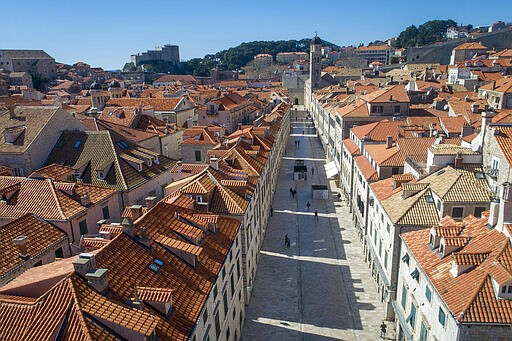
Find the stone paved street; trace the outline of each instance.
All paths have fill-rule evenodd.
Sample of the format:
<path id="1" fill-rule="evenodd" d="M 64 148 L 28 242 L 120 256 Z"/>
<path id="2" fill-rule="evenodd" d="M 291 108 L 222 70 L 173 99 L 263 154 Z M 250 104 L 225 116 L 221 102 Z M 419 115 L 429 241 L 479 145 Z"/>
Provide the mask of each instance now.
<path id="1" fill-rule="evenodd" d="M 282 163 L 273 204 L 274 214 L 270 219 L 261 253 L 251 301 L 247 309 L 242 339 L 246 341 L 259 340 L 372 340 L 379 339 L 379 326 L 382 321 L 383 309 L 377 290 L 363 257 L 362 248 L 352 224 L 348 207 L 336 198 L 337 190 L 333 181 L 328 181 L 324 171 L 325 155 L 319 141 L 310 122 L 293 122 L 294 128 L 288 142 L 286 156 Z M 292 181 L 293 163 L 298 159 L 304 159 L 309 172 L 307 181 Z M 331 189 L 328 200 L 312 200 L 311 184 L 328 184 Z M 284 242 L 286 233 L 291 240 L 291 248 L 286 248 Z M 291 187 L 297 189 L 297 194 L 293 200 L 289 191 Z M 317 222 L 313 216 L 316 209 L 320 215 Z M 388 331 L 387 339 L 392 339 L 394 335 Z M 294 145 L 296 140 L 301 142 L 298 149 Z M 312 204 L 308 212 L 306 205 L 308 201 Z M 310 173 L 314 166 L 314 176 Z"/>

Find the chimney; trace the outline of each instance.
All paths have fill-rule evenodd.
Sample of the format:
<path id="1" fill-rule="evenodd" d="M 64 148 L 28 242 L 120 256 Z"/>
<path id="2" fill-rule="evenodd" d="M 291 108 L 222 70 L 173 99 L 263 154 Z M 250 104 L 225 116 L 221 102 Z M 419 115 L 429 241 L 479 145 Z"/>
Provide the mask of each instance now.
<path id="1" fill-rule="evenodd" d="M 464 124 L 461 130 L 461 137 L 463 137 L 471 135 L 474 131 L 473 127 L 470 125 L 466 123 L 467 124 Z"/>
<path id="2" fill-rule="evenodd" d="M 121 222 L 122 228 L 124 233 L 128 235 L 130 238 L 134 238 L 136 235 L 136 228 L 133 224 L 132 220 L 128 217 L 124 217 Z"/>
<path id="3" fill-rule="evenodd" d="M 393 139 L 392 136 L 387 136 L 386 139 L 386 149 L 392 148 L 393 143 Z"/>
<path id="4" fill-rule="evenodd" d="M 106 240 L 110 240 L 111 239 L 111 235 L 110 231 L 99 231 L 99 233 L 100 237 Z"/>
<path id="5" fill-rule="evenodd" d="M 390 102 L 393 101 L 393 95 L 391 95 L 390 94 L 389 99 Z"/>
<path id="6" fill-rule="evenodd" d="M 18 251 L 21 258 L 25 259 L 29 257 L 28 254 L 27 246 L 26 241 L 27 243 L 27 237 L 25 236 L 19 236 L 14 239 L 14 243 Z"/>
<path id="7" fill-rule="evenodd" d="M 462 169 L 463 165 L 463 159 L 461 153 L 457 153 L 455 158 L 454 161 L 454 168 L 458 169 Z"/>
<path id="8" fill-rule="evenodd" d="M 238 129 L 241 130 L 242 128 L 242 123 L 238 123 Z"/>
<path id="9" fill-rule="evenodd" d="M 214 170 L 218 170 L 219 169 L 219 165 L 217 157 L 215 155 L 211 155 L 210 158 L 210 165 Z"/>
<path id="10" fill-rule="evenodd" d="M 140 205 L 133 205 L 129 207 L 129 208 L 133 221 L 137 220 L 138 218 L 142 216 L 142 206 Z"/>
<path id="11" fill-rule="evenodd" d="M 108 288 L 108 269 L 94 269 L 94 270 L 87 272 L 85 275 L 88 281 L 88 284 L 98 292 L 101 293 L 105 292 Z"/>
<path id="12" fill-rule="evenodd" d="M 149 209 L 153 207 L 156 203 L 157 202 L 157 198 L 154 196 L 149 196 L 145 198 L 146 205 L 147 209 Z"/>
<path id="13" fill-rule="evenodd" d="M 492 81 L 492 90 L 495 90 L 496 85 L 496 81 Z"/>
<path id="14" fill-rule="evenodd" d="M 87 253 L 81 253 L 78 257 L 73 263 L 74 271 L 83 276 L 87 276 L 86 275 L 89 271 L 94 270 L 96 266 L 95 261 L 95 257 L 93 254 Z"/>
<path id="15" fill-rule="evenodd" d="M 498 201 L 494 201 L 490 203 L 490 211 L 488 219 L 488 226 L 492 228 L 493 227 L 495 226 L 498 220 L 498 217 L 500 208 L 500 204 Z"/>
<path id="16" fill-rule="evenodd" d="M 148 236 L 147 231 L 147 227 L 143 226 L 140 229 L 140 235 L 139 242 L 145 246 L 148 247 L 152 246 L 151 245 L 151 240 Z"/>
<path id="17" fill-rule="evenodd" d="M 86 207 L 90 205 L 91 204 L 89 195 L 87 194 L 85 194 L 80 197 L 81 204 L 82 206 L 86 206 Z"/>
<path id="18" fill-rule="evenodd" d="M 471 112 L 474 113 L 478 113 L 479 109 L 479 104 L 475 102 L 476 103 L 472 103 L 470 107 L 471 107 Z"/>
<path id="19" fill-rule="evenodd" d="M 177 162 L 177 169 L 178 173 L 182 173 L 183 169 L 182 161 L 181 160 Z"/>
<path id="20" fill-rule="evenodd" d="M 512 222 L 512 183 L 506 182 L 502 184 L 500 191 L 499 210 L 496 229 L 501 232 L 504 228 L 505 224 L 508 224 Z"/>

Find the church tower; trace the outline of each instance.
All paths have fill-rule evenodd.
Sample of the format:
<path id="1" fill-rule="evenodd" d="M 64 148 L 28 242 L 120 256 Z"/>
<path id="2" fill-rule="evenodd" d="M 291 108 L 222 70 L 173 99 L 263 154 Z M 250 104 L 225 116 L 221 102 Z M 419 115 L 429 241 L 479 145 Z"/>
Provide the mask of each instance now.
<path id="1" fill-rule="evenodd" d="M 321 67 L 322 51 L 321 53 L 322 45 L 322 41 L 315 33 L 315 37 L 311 40 L 310 49 L 310 74 L 311 90 L 316 89 L 320 87 L 321 71 Z"/>

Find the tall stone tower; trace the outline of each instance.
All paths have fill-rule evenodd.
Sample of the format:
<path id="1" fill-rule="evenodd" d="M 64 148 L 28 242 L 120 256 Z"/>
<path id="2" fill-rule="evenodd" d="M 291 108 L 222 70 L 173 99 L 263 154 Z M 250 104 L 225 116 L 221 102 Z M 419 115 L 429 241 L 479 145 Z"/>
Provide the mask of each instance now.
<path id="1" fill-rule="evenodd" d="M 315 37 L 311 40 L 310 49 L 310 74 L 311 90 L 316 89 L 320 87 L 321 71 L 321 67 L 322 51 L 321 53 L 322 45 L 322 41 L 315 33 Z"/>

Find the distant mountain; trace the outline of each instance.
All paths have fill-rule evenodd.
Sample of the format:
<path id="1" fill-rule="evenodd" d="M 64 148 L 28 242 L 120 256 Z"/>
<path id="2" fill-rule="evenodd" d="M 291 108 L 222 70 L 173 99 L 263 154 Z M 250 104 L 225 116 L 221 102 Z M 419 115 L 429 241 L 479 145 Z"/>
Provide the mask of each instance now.
<path id="1" fill-rule="evenodd" d="M 261 41 L 244 42 L 237 46 L 212 54 L 207 55 L 203 58 L 195 58 L 185 62 L 181 71 L 182 72 L 196 76 L 209 76 L 211 69 L 217 67 L 222 70 L 236 70 L 246 65 L 257 54 L 265 53 L 275 56 L 281 52 L 309 52 L 311 38 L 305 38 L 300 40 Z M 167 71 L 161 68 L 163 64 L 150 62 L 144 65 L 144 70 L 158 70 L 158 72 L 176 72 L 176 69 Z M 124 68 L 125 72 L 136 68 L 131 63 L 127 63 Z M 322 41 L 325 46 L 329 46 L 335 48 L 340 48 L 336 45 L 326 41 Z"/>

